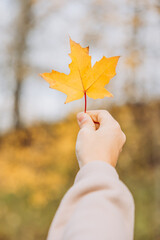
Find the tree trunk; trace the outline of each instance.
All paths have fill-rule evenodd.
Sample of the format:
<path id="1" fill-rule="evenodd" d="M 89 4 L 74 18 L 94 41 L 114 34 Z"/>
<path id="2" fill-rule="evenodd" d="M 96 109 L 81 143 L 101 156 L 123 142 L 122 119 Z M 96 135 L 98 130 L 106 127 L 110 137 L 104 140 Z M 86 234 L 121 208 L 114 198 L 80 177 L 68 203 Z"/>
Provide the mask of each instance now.
<path id="1" fill-rule="evenodd" d="M 20 101 L 21 87 L 21 82 L 19 81 L 17 81 L 17 84 L 14 95 L 14 124 L 15 128 L 20 128 L 21 126 L 20 110 L 20 106 L 18 105 L 20 105 Z"/>
<path id="2" fill-rule="evenodd" d="M 16 85 L 15 84 L 14 99 L 14 127 L 18 128 L 22 126 L 20 108 L 20 100 L 22 84 L 26 73 L 24 54 L 25 53 L 27 49 L 27 45 L 26 40 L 31 27 L 31 21 L 32 17 L 31 16 L 31 12 L 32 4 L 33 4 L 32 0 L 18 0 L 18 2 L 20 6 L 20 10 L 15 23 L 16 29 L 16 33 L 13 44 L 14 48 L 14 60 L 13 60 Z"/>

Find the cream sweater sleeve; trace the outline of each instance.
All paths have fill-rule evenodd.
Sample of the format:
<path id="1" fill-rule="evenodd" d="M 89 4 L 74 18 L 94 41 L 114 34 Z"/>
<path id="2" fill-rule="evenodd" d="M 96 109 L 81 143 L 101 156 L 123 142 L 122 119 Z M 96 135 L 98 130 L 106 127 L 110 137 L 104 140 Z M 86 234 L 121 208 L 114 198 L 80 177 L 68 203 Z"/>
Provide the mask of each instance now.
<path id="1" fill-rule="evenodd" d="M 73 185 L 67 192 L 62 200 L 50 227 L 47 240 L 133 240 L 134 224 L 134 203 L 133 198 L 129 190 L 119 178 L 115 169 L 107 163 L 102 161 L 94 161 L 88 163 L 81 168 L 77 174 Z"/>

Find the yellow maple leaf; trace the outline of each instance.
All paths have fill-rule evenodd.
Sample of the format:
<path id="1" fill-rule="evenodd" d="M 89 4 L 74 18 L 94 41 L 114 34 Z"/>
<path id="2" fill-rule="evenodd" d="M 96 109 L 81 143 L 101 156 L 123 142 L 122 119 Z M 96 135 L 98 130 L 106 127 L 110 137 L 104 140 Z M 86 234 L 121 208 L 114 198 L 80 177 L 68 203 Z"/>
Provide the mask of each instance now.
<path id="1" fill-rule="evenodd" d="M 116 66 L 120 56 L 118 56 L 107 58 L 105 56 L 99 61 L 95 63 L 92 68 L 91 61 L 91 56 L 89 56 L 89 47 L 82 48 L 79 44 L 75 42 L 70 39 L 70 44 L 71 52 L 69 55 L 72 61 L 69 65 L 70 71 L 69 75 L 52 70 L 52 73 L 47 73 L 39 74 L 50 84 L 50 88 L 58 90 L 66 94 L 67 98 L 65 102 L 66 103 L 79 99 L 85 96 L 85 113 L 86 111 L 86 95 L 91 98 L 95 99 L 107 97 L 112 97 L 113 95 L 108 91 L 104 88 L 106 84 L 108 84 L 111 78 L 113 78 L 116 74 Z"/>

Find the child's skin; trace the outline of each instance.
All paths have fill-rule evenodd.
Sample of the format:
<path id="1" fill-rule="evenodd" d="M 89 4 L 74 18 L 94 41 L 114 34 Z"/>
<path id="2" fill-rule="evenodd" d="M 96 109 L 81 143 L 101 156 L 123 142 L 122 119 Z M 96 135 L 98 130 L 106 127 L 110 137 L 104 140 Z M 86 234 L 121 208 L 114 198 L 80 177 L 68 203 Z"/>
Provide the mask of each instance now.
<path id="1" fill-rule="evenodd" d="M 117 163 L 118 157 L 126 140 L 126 137 L 121 128 L 119 124 L 111 115 L 108 111 L 104 110 L 95 110 L 91 111 L 87 111 L 87 113 L 82 112 L 77 114 L 77 118 L 79 126 L 80 126 L 80 130 L 78 134 L 76 145 L 76 153 L 80 168 L 81 167 L 90 161 L 99 160 L 104 161 L 110 164 L 115 167 Z M 98 124 L 93 122 L 100 122 Z"/>

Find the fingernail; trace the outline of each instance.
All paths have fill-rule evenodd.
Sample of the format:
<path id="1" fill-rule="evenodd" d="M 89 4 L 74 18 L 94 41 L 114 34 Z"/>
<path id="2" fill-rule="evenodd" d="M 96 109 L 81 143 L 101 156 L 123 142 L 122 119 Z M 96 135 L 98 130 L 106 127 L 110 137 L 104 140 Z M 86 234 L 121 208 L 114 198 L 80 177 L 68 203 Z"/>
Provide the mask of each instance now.
<path id="1" fill-rule="evenodd" d="M 84 122 L 87 118 L 86 113 L 78 113 L 77 116 L 77 118 L 80 123 Z"/>

